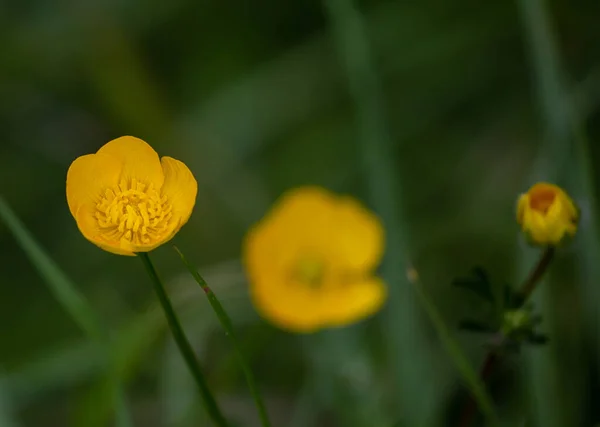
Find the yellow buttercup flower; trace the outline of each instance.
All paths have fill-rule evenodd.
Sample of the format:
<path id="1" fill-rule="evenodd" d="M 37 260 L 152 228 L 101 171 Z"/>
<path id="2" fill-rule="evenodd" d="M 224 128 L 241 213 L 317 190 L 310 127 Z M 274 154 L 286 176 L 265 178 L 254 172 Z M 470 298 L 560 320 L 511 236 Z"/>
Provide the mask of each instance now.
<path id="1" fill-rule="evenodd" d="M 142 140 L 131 136 L 123 136 L 107 143 L 95 153 L 79 157 L 71 165 L 67 173 L 66 188 L 67 199 L 70 211 L 84 237 L 104 250 L 121 255 L 134 255 L 138 252 L 148 252 L 171 239 L 188 220 L 194 207 L 197 191 L 197 182 L 186 164 L 170 157 L 159 157 L 152 147 Z"/>
<path id="2" fill-rule="evenodd" d="M 285 329 L 298 332 L 310 332 L 321 328 L 346 325 L 364 318 L 379 310 L 386 298 L 386 288 L 382 280 L 374 275 L 374 270 L 378 265 L 384 252 L 384 232 L 379 219 L 352 198 L 337 196 L 319 187 L 304 187 L 288 192 L 259 223 L 250 230 L 244 242 L 243 255 L 250 283 L 253 302 L 260 314 L 275 324 Z"/>
<path id="3" fill-rule="evenodd" d="M 518 201 L 517 214 L 517 220 L 523 231 L 535 245 L 554 246 L 560 243 L 566 236 L 574 236 L 577 229 L 578 211 L 570 197 L 559 186 L 541 182 L 531 187 L 527 193 L 521 195 Z"/>

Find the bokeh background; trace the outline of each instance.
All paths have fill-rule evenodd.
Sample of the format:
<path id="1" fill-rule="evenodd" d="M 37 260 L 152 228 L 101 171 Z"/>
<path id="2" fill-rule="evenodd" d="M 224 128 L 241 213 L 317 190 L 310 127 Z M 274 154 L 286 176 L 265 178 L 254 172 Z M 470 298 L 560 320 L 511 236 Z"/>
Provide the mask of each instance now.
<path id="1" fill-rule="evenodd" d="M 449 284 L 477 264 L 485 267 L 496 283 L 520 283 L 539 255 L 523 243 L 514 218 L 516 197 L 538 179 L 560 183 L 574 196 L 583 211 L 579 235 L 569 247 L 560 250 L 548 280 L 536 294 L 535 307 L 544 317 L 543 330 L 552 340 L 544 347 L 528 347 L 504 360 L 490 379 L 490 391 L 506 426 L 571 427 L 600 424 L 599 342 L 600 262 L 596 207 L 599 162 L 600 4 L 595 0 L 444 1 L 352 0 L 257 1 L 213 0 L 48 2 L 35 0 L 0 2 L 0 194 L 55 263 L 91 303 L 114 341 L 112 371 L 103 354 L 80 330 L 52 293 L 46 269 L 41 275 L 4 222 L 0 222 L 0 427 L 113 426 L 114 395 L 108 370 L 126 383 L 126 400 L 135 426 L 209 426 L 192 382 L 171 339 L 140 260 L 108 254 L 83 240 L 65 202 L 65 177 L 70 161 L 121 135 L 134 135 L 150 142 L 158 152 L 186 161 L 200 182 L 195 213 L 175 241 L 199 267 L 232 316 L 276 426 L 423 427 L 455 426 L 466 394 L 461 378 L 404 275 L 409 266 L 418 269 L 422 288 L 436 304 L 475 368 L 486 354 L 486 337 L 459 332 L 455 326 L 462 317 L 482 312 L 479 302 Z M 287 188 L 311 183 L 357 197 L 381 216 L 388 232 L 388 251 L 382 271 L 390 286 L 390 298 L 383 312 L 360 324 L 310 335 L 287 334 L 261 320 L 250 303 L 239 246 L 246 231 Z M 198 287 L 186 274 L 175 253 L 166 245 L 153 254 L 221 404 L 236 426 L 259 426 L 253 404 L 229 343 Z"/>

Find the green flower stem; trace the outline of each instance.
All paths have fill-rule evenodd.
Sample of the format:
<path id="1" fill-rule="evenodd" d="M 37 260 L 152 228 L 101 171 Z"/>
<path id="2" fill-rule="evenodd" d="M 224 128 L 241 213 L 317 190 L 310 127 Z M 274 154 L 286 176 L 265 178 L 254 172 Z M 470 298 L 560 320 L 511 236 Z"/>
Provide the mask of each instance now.
<path id="1" fill-rule="evenodd" d="M 176 343 L 197 385 L 202 396 L 205 409 L 217 427 L 228 427 L 227 422 L 222 413 L 208 385 L 205 377 L 197 360 L 193 349 L 184 332 L 163 284 L 148 254 L 146 253 L 137 253 L 138 257 L 141 259 L 152 282 L 156 293 L 164 312 Z"/>
<path id="2" fill-rule="evenodd" d="M 500 422 L 494 408 L 492 400 L 486 390 L 484 380 L 479 376 L 470 363 L 457 341 L 453 336 L 434 303 L 423 289 L 419 280 L 418 273 L 413 269 L 409 269 L 408 274 L 408 278 L 414 289 L 433 326 L 436 330 L 442 343 L 462 377 L 471 394 L 492 426 L 496 427 L 500 426 Z M 467 404 L 475 406 L 471 398 Z"/>
<path id="3" fill-rule="evenodd" d="M 522 307 L 530 297 L 535 289 L 538 283 L 546 271 L 554 257 L 555 249 L 553 246 L 548 246 L 544 251 L 534 269 L 521 287 L 519 294 L 518 308 Z"/>
<path id="4" fill-rule="evenodd" d="M 484 387 L 498 360 L 498 352 L 491 350 L 486 356 L 481 368 L 479 376 L 480 380 Z M 471 425 L 476 412 L 476 407 L 475 400 L 469 395 L 463 408 L 459 425 L 462 427 L 467 427 Z"/>
<path id="5" fill-rule="evenodd" d="M 260 419 L 263 427 L 269 427 L 271 426 L 265 406 L 252 372 L 244 356 L 237 338 L 230 318 L 214 293 L 200 274 L 187 260 L 181 251 L 175 245 L 173 247 L 190 273 L 201 287 L 225 331 L 231 340 L 239 362 L 258 410 Z"/>
<path id="6" fill-rule="evenodd" d="M 542 254 L 536 265 L 521 287 L 518 296 L 517 307 L 514 309 L 519 309 L 523 307 L 533 293 L 537 285 L 547 270 L 553 259 L 556 251 L 554 246 L 548 246 Z M 500 356 L 496 350 L 492 349 L 488 353 L 485 358 L 480 371 L 480 379 L 485 384 L 498 361 Z M 469 396 L 463 408 L 460 423 L 460 427 L 468 427 L 472 424 L 476 409 L 475 401 Z M 505 340 L 504 337 L 498 347 L 501 347 Z"/>

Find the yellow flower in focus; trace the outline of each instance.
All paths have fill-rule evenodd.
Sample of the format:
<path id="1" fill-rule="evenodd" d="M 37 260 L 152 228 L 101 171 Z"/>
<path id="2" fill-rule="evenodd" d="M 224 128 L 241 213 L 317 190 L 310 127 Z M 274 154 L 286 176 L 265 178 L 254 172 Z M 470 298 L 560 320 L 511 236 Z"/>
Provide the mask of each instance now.
<path id="1" fill-rule="evenodd" d="M 188 220 L 194 207 L 197 191 L 197 181 L 184 163 L 170 157 L 159 157 L 150 145 L 140 139 L 129 136 L 124 136 L 109 142 L 99 149 L 97 153 L 81 156 L 72 163 L 67 173 L 66 188 L 67 199 L 70 210 L 83 236 L 104 250 L 121 255 L 133 255 L 137 252 L 148 252 L 171 239 Z"/>
<path id="2" fill-rule="evenodd" d="M 517 220 L 523 231 L 533 243 L 538 245 L 553 246 L 557 245 L 567 236 L 574 236 L 577 229 L 578 211 L 570 197 L 558 186 L 547 183 L 537 183 L 529 189 L 527 193 L 521 195 L 518 202 L 517 215 Z"/>
<path id="3" fill-rule="evenodd" d="M 265 217 L 251 229 L 245 239 L 243 253 L 245 266 L 249 277 L 253 302 L 260 314 L 282 328 L 298 332 L 310 332 L 321 328 L 346 325 L 364 318 L 378 311 L 386 298 L 386 288 L 382 280 L 374 275 L 374 270 L 378 265 L 384 252 L 384 232 L 379 219 L 352 198 L 337 196 L 319 187 L 304 187 L 287 192 Z"/>

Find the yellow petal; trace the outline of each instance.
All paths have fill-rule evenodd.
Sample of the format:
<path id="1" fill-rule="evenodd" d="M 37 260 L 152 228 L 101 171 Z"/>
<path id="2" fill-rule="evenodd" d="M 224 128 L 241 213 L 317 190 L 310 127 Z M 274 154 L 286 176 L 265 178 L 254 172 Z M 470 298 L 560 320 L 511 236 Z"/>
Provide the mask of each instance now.
<path id="1" fill-rule="evenodd" d="M 560 197 L 553 204 L 548 211 L 546 215 L 547 226 L 549 229 L 549 243 L 553 244 L 557 244 L 561 242 L 565 236 L 565 234 L 574 234 L 574 230 L 576 230 L 574 223 L 575 218 L 573 217 L 571 208 L 568 204 L 568 200 L 564 198 Z"/>
<path id="2" fill-rule="evenodd" d="M 307 186 L 294 189 L 287 192 L 280 198 L 272 210 L 262 221 L 277 230 L 281 239 L 285 240 L 287 245 L 306 250 L 327 248 L 334 235 L 332 228 L 335 218 L 333 217 L 336 200 L 335 196 L 323 188 Z"/>
<path id="3" fill-rule="evenodd" d="M 574 235 L 577 229 L 578 211 L 568 194 L 558 186 L 543 181 L 532 186 L 525 195 L 520 196 L 517 209 L 517 220 L 524 232 L 526 232 L 532 243 L 539 245 L 557 245 L 562 242 L 566 234 Z"/>
<path id="4" fill-rule="evenodd" d="M 325 190 L 315 187 L 303 187 L 286 192 L 269 213 L 246 234 L 243 244 L 243 259 L 251 282 L 260 280 L 264 277 L 277 274 L 281 277 L 286 277 L 293 273 L 296 263 L 300 261 L 303 256 L 328 253 L 329 243 L 332 237 L 331 218 L 335 199 Z"/>
<path id="5" fill-rule="evenodd" d="M 161 163 L 164 175 L 164 183 L 162 189 L 162 195 L 167 197 L 172 207 L 174 217 L 179 219 L 179 227 L 183 226 L 188 220 L 193 210 L 196 201 L 197 191 L 197 182 L 189 168 L 182 162 L 173 158 L 165 156 L 161 158 Z"/>
<path id="6" fill-rule="evenodd" d="M 94 215 L 95 209 L 91 206 L 81 206 L 74 216 L 78 227 L 83 236 L 88 240 L 104 250 L 115 254 L 122 255 L 135 256 L 134 249 L 131 245 L 126 245 L 127 242 L 119 240 L 111 241 L 107 240 L 98 225 L 98 223 Z"/>
<path id="7" fill-rule="evenodd" d="M 116 235 L 114 239 L 109 239 L 106 230 L 101 230 L 95 217 L 95 208 L 92 206 L 82 206 L 76 214 L 75 218 L 79 229 L 86 239 L 93 243 L 102 249 L 115 254 L 132 256 L 140 252 L 149 252 L 161 245 L 172 239 L 176 233 L 177 222 L 173 222 L 173 228 L 166 231 L 164 237 L 147 245 L 143 245 L 135 244 L 125 238 L 120 234 Z"/>
<path id="8" fill-rule="evenodd" d="M 120 165 L 116 163 L 112 157 L 101 154 L 92 154 L 79 157 L 71 164 L 67 173 L 66 184 L 66 190 L 67 200 L 71 214 L 75 217 L 78 210 L 82 205 L 95 204 L 103 191 L 108 187 L 115 186 L 119 181 L 119 177 L 121 169 Z"/>
<path id="9" fill-rule="evenodd" d="M 147 184 L 153 184 L 155 188 L 160 189 L 164 181 L 163 169 L 162 169 L 158 155 L 154 149 L 143 140 L 130 136 L 123 136 L 109 142 L 99 149 L 97 154 L 103 154 L 113 157 L 122 167 L 120 179 L 129 183 L 132 178 Z"/>
<path id="10" fill-rule="evenodd" d="M 331 256 L 337 258 L 333 261 L 340 267 L 348 270 L 365 272 L 373 269 L 380 263 L 384 250 L 384 231 L 381 222 L 377 216 L 366 209 L 357 201 L 348 197 L 339 198 L 334 212 L 335 221 L 333 225 L 335 232 L 335 237 L 331 242 L 333 246 Z"/>
<path id="11" fill-rule="evenodd" d="M 316 291 L 306 287 L 299 286 L 286 280 L 286 277 L 274 277 L 264 278 L 259 282 L 255 282 L 251 288 L 253 303 L 260 315 L 275 325 L 286 330 L 303 333 L 312 332 L 324 326 L 319 303 L 319 295 Z"/>
<path id="12" fill-rule="evenodd" d="M 264 317 L 281 328 L 297 332 L 311 332 L 325 327 L 344 325 L 361 319 L 378 310 L 385 299 L 386 289 L 380 279 L 370 278 L 347 283 L 348 278 L 367 273 L 376 266 L 382 255 L 384 247 L 383 227 L 377 217 L 369 212 L 359 203 L 349 198 L 339 197 L 321 188 L 315 187 L 302 187 L 286 193 L 263 219 L 248 232 L 243 244 L 243 261 L 249 277 L 252 298 L 257 311 Z M 303 276 L 302 272 L 305 261 L 309 266 L 307 276 L 322 275 L 315 283 Z M 312 263 L 317 263 L 319 272 L 315 273 Z"/>
<path id="13" fill-rule="evenodd" d="M 571 219 L 572 222 L 576 223 L 578 220 L 579 212 L 572 199 L 565 192 L 561 190 L 559 197 L 563 205 L 564 210 L 567 217 Z"/>
<path id="14" fill-rule="evenodd" d="M 523 224 L 525 212 L 529 207 L 529 196 L 526 194 L 522 194 L 519 198 L 518 202 L 517 211 L 517 223 L 522 226 Z"/>
<path id="15" fill-rule="evenodd" d="M 344 326 L 361 320 L 375 313 L 381 308 L 387 297 L 387 291 L 385 285 L 382 280 L 376 277 L 372 277 L 333 289 L 329 289 L 325 291 L 321 301 L 322 312 L 321 317 L 325 326 Z"/>

